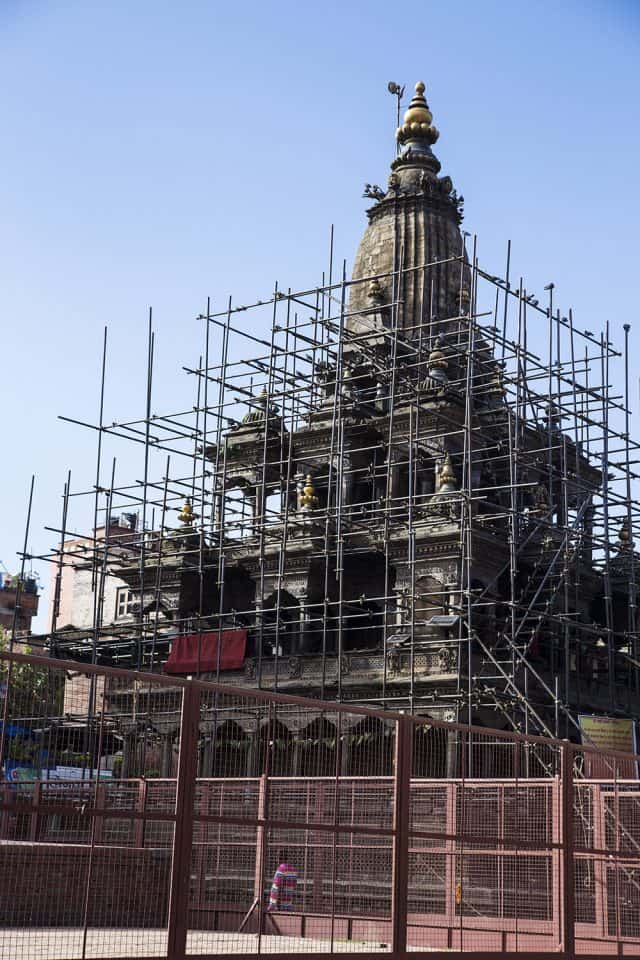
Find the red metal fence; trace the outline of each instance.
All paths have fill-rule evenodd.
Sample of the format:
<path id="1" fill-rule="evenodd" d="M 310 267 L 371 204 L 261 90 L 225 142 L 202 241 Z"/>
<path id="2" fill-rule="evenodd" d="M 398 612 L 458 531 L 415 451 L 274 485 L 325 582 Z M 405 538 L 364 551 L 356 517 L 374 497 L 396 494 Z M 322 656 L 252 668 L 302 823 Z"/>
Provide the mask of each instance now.
<path id="1" fill-rule="evenodd" d="M 587 749 L 578 745 L 336 704 L 159 677 L 0 654 L 4 674 L 0 752 L 5 773 L 0 799 L 0 957 L 46 960 L 86 958 L 251 956 L 257 954 L 411 953 L 534 956 L 542 954 L 640 956 L 640 784 L 633 756 L 594 754 L 601 779 L 583 779 Z M 290 910 L 267 911 L 267 894 L 279 862 L 292 863 L 299 878 Z"/>

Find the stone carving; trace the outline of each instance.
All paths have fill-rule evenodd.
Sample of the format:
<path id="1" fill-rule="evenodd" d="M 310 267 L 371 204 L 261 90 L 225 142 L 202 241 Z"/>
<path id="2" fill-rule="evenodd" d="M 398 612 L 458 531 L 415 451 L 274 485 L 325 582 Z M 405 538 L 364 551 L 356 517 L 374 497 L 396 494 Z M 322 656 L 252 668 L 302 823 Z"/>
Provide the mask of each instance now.
<path id="1" fill-rule="evenodd" d="M 534 489 L 532 496 L 533 502 L 533 507 L 530 512 L 541 515 L 548 513 L 551 507 L 548 490 L 546 485 L 540 482 Z"/>
<path id="2" fill-rule="evenodd" d="M 464 212 L 464 196 L 460 195 L 458 196 L 457 192 L 453 189 L 450 199 L 457 212 L 458 216 L 462 219 Z"/>
<path id="3" fill-rule="evenodd" d="M 376 184 L 372 184 L 366 183 L 364 189 L 363 197 L 380 201 L 384 199 L 385 195 L 384 191 Z"/>
<path id="4" fill-rule="evenodd" d="M 378 280 L 374 278 L 369 285 L 367 295 L 374 305 L 381 305 L 384 301 L 384 290 Z"/>
<path id="5" fill-rule="evenodd" d="M 301 659 L 298 657 L 290 657 L 287 662 L 287 676 L 292 679 L 296 679 L 302 677 L 303 673 L 303 665 Z"/>
<path id="6" fill-rule="evenodd" d="M 414 668 L 416 672 L 425 673 L 429 673 L 429 659 L 426 655 L 422 654 L 414 655 Z"/>
<path id="7" fill-rule="evenodd" d="M 451 673 L 455 672 L 457 659 L 456 652 L 451 646 L 442 646 L 438 652 L 438 663 L 440 670 L 444 673 Z"/>
<path id="8" fill-rule="evenodd" d="M 388 650 L 386 655 L 387 661 L 387 670 L 389 675 L 393 676 L 401 672 L 402 664 L 402 654 L 396 649 L 393 648 Z"/>

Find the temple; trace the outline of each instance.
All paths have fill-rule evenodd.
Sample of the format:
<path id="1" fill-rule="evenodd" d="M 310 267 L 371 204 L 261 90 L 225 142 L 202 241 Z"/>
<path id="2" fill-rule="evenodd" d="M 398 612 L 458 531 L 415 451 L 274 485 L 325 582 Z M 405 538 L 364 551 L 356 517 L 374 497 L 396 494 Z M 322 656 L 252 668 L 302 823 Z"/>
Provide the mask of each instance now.
<path id="1" fill-rule="evenodd" d="M 193 414 L 154 417 L 144 442 L 173 453 L 174 473 L 113 494 L 123 510 L 146 503 L 147 521 L 123 551 L 101 537 L 98 551 L 111 579 L 129 591 L 133 602 L 116 623 L 108 611 L 98 625 L 69 622 L 51 631 L 51 648 L 60 657 L 222 680 L 231 687 L 251 687 L 406 711 L 436 718 L 577 739 L 580 714 L 631 717 L 640 714 L 636 597 L 635 509 L 631 497 L 633 445 L 629 435 L 628 395 L 615 399 L 608 388 L 620 356 L 607 336 L 581 332 L 553 304 L 553 284 L 537 299 L 508 275 L 484 270 L 461 230 L 463 200 L 432 150 L 439 137 L 420 82 L 401 123 L 386 189 L 366 184 L 365 194 L 372 202 L 350 279 L 329 277 L 312 290 L 276 291 L 263 302 L 204 314 L 206 345 L 202 360 L 192 371 L 199 389 Z M 124 682 L 108 695 L 112 710 L 124 709 L 132 690 Z M 284 741 L 310 740 L 311 734 L 282 730 Z M 55 563 L 74 562 L 60 547 Z M 316 744 L 330 734 L 314 731 Z"/>

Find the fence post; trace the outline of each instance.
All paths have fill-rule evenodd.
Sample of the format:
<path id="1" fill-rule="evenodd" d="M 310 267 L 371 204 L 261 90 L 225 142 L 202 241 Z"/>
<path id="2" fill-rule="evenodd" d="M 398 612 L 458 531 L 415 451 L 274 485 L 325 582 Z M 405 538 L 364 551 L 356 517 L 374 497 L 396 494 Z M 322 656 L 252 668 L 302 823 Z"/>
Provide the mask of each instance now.
<path id="1" fill-rule="evenodd" d="M 190 879 L 195 791 L 197 771 L 197 748 L 199 724 L 200 688 L 188 682 L 184 687 L 181 715 L 181 726 L 176 789 L 176 817 L 173 843 L 169 898 L 167 952 L 168 960 L 185 960 L 190 892 Z"/>
<path id="2" fill-rule="evenodd" d="M 145 845 L 145 835 L 146 819 L 145 819 L 147 795 L 147 782 L 144 778 L 138 781 L 138 795 L 136 803 L 136 811 L 143 816 L 135 821 L 134 832 L 134 846 L 142 849 Z"/>
<path id="3" fill-rule="evenodd" d="M 409 717 L 400 717 L 396 723 L 396 734 L 394 776 L 394 826 L 393 849 L 391 916 L 392 938 L 391 950 L 394 955 L 407 953 L 407 922 L 410 808 L 410 787 L 412 760 L 413 734 L 413 725 Z"/>
<path id="4" fill-rule="evenodd" d="M 573 761 L 573 751 L 571 743 L 566 741 L 562 743 L 561 767 L 562 773 L 561 781 L 562 855 L 563 924 L 563 944 L 565 957 L 569 960 L 575 959 L 575 887 L 574 864 L 574 796 Z"/>
<path id="5" fill-rule="evenodd" d="M 257 815 L 259 824 L 256 829 L 256 853 L 254 877 L 254 904 L 258 908 L 259 924 L 258 930 L 262 933 L 263 926 L 264 890 L 267 830 L 265 823 L 267 812 L 267 802 L 268 780 L 267 775 L 261 775 L 259 783 L 258 808 Z"/>

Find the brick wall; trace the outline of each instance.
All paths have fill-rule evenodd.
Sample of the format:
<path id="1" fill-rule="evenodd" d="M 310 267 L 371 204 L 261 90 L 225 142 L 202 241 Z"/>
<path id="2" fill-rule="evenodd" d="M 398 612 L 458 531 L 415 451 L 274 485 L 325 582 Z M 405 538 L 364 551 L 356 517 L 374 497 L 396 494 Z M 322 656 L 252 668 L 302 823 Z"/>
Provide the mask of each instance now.
<path id="1" fill-rule="evenodd" d="M 77 845 L 18 843 L 0 843 L 0 926 L 82 926 L 84 921 L 86 884 L 91 852 L 89 847 Z M 96 847 L 93 852 L 88 907 L 88 925 L 95 927 L 161 927 L 166 925 L 171 861 L 171 851 L 166 849 L 131 849 L 120 847 Z"/>

